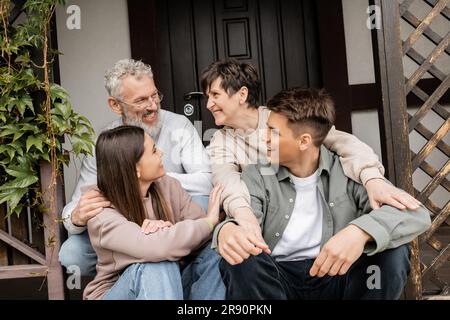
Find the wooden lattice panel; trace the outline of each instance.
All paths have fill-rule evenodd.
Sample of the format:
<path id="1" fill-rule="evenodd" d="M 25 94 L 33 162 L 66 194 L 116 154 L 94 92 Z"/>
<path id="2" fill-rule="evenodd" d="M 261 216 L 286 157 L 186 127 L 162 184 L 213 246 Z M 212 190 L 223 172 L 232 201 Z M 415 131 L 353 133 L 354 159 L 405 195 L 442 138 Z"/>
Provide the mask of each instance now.
<path id="1" fill-rule="evenodd" d="M 450 171 L 450 147 L 444 140 L 450 129 L 450 113 L 447 108 L 439 103 L 450 87 L 450 68 L 441 69 L 436 62 L 440 59 L 447 59 L 450 54 L 449 48 L 450 40 L 450 0 L 405 0 L 399 2 L 399 17 L 413 29 L 402 43 L 402 57 L 406 56 L 417 65 L 417 69 L 409 76 L 405 77 L 404 90 L 405 101 L 408 95 L 414 95 L 421 101 L 421 105 L 407 106 L 419 108 L 413 115 L 408 114 L 408 129 L 410 134 L 414 131 L 427 141 L 417 153 L 410 151 L 411 173 L 420 170 L 430 178 L 423 188 L 417 189 L 414 182 L 414 189 L 416 197 L 428 207 L 432 217 L 432 226 L 419 240 L 420 255 L 420 270 L 415 270 L 420 277 L 419 282 L 414 283 L 421 288 L 423 298 L 430 294 L 445 296 L 450 294 L 450 192 L 450 184 L 447 178 Z M 424 119 L 432 113 L 441 119 L 441 123 L 438 128 L 430 129 L 424 123 Z M 428 159 L 433 152 L 439 152 L 446 160 L 441 167 L 433 166 Z M 428 55 L 421 54 L 415 47 L 422 38 L 431 50 Z M 430 10 L 425 17 L 419 18 L 411 8 L 413 4 Z M 432 195 L 439 187 L 444 189 L 440 192 L 441 203 L 439 204 L 432 200 Z M 433 81 L 427 75 L 431 75 L 434 79 L 432 90 L 421 88 L 421 83 Z M 433 27 L 435 22 L 439 17 L 440 21 L 439 27 L 440 35 Z M 446 34 L 441 37 L 443 27 Z"/>

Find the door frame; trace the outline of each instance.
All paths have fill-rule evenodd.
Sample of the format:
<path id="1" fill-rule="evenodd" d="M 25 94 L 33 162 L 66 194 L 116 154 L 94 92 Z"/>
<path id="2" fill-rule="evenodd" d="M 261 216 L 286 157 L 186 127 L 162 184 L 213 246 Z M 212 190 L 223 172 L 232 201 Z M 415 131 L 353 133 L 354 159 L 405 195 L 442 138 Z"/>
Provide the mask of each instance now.
<path id="1" fill-rule="evenodd" d="M 349 85 L 348 76 L 346 48 L 342 4 L 342 0 L 315 0 L 318 25 L 319 54 L 320 76 L 322 80 L 322 84 L 333 97 L 335 101 L 337 113 L 336 122 L 336 128 L 350 133 L 352 132 L 351 117 L 352 112 L 376 108 L 381 111 L 381 97 L 375 83 L 371 84 Z M 159 50 L 157 46 L 158 41 L 151 41 L 151 39 L 158 39 L 156 20 L 157 15 L 156 0 L 141 1 L 137 0 L 128 0 L 128 9 L 130 32 L 131 56 L 144 62 L 152 65 L 156 80 L 161 78 L 159 66 L 155 63 Z M 331 51 L 334 59 L 329 59 Z M 173 109 L 173 105 L 168 107 Z"/>

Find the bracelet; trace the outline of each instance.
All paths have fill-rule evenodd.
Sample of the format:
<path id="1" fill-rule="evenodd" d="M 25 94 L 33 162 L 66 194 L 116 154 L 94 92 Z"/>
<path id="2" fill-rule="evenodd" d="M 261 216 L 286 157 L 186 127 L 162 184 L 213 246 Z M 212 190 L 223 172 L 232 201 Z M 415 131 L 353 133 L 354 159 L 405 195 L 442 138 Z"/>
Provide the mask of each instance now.
<path id="1" fill-rule="evenodd" d="M 214 230 L 214 226 L 212 222 L 207 218 L 205 218 L 206 223 L 207 223 L 211 230 L 212 232 Z"/>

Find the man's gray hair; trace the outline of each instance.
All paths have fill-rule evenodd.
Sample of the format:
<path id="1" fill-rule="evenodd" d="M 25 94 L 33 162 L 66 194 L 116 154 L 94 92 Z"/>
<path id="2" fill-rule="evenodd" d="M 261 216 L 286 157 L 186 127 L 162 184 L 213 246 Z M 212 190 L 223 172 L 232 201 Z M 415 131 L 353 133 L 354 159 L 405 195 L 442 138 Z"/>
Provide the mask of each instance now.
<path id="1" fill-rule="evenodd" d="M 145 75 L 151 78 L 153 77 L 151 66 L 143 63 L 142 61 L 138 61 L 131 59 L 122 59 L 115 63 L 113 67 L 107 70 L 104 77 L 105 81 L 105 87 L 109 95 L 113 97 L 121 98 L 121 91 L 122 79 L 126 76 L 131 75 L 139 79 L 140 78 Z"/>

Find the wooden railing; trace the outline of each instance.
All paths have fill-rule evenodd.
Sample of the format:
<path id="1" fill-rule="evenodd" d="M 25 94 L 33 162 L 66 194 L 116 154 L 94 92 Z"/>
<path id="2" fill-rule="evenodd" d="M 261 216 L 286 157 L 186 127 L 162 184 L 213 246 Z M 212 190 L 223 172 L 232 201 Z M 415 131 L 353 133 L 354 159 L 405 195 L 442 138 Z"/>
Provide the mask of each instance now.
<path id="1" fill-rule="evenodd" d="M 382 95 L 384 131 L 387 139 L 386 148 L 390 178 L 395 184 L 413 194 L 429 209 L 432 217 L 432 224 L 430 229 L 412 244 L 412 290 L 409 290 L 408 298 L 439 298 L 448 297 L 450 291 L 449 278 L 450 238 L 450 184 L 447 177 L 450 171 L 450 147 L 444 140 L 450 128 L 450 113 L 439 102 L 444 95 L 449 93 L 450 75 L 448 71 L 439 69 L 436 61 L 445 56 L 449 57 L 450 31 L 450 0 L 416 0 L 415 5 L 422 5 L 429 9 L 428 14 L 421 20 L 410 11 L 413 0 L 376 0 L 375 4 L 381 9 L 382 27 L 377 33 L 378 59 L 378 81 Z M 409 136 L 414 130 L 427 141 L 417 153 L 410 149 Z M 426 92 L 420 85 L 420 81 L 427 73 L 433 76 L 437 84 L 432 92 Z M 440 168 L 433 167 L 428 159 L 435 150 L 447 159 Z M 424 118 L 432 114 L 441 119 L 441 123 L 437 129 L 432 130 L 424 125 Z M 418 170 L 429 176 L 429 180 L 424 187 L 419 188 L 413 179 L 413 174 Z M 406 77 L 403 64 L 405 55 L 418 65 L 410 77 Z M 431 25 L 439 16 L 443 19 L 446 35 L 442 37 Z M 423 39 L 431 49 L 429 54 L 425 56 L 419 53 L 416 45 L 419 39 Z M 438 205 L 431 197 L 439 186 L 443 188 L 444 205 Z M 418 106 L 407 106 L 407 95 L 415 95 L 423 103 Z M 403 42 L 401 23 L 405 23 L 413 28 Z M 419 108 L 412 116 L 408 112 L 408 107 Z M 428 259 L 424 259 L 427 252 Z"/>
<path id="2" fill-rule="evenodd" d="M 56 189 L 53 195 L 49 193 L 49 187 L 51 179 L 51 169 L 49 164 L 45 163 L 41 165 L 40 175 L 45 208 L 51 208 L 50 203 L 51 196 L 56 202 L 55 209 L 44 214 L 30 212 L 29 209 L 21 213 L 19 217 L 15 215 L 5 219 L 6 213 L 5 206 L 0 207 L 0 280 L 5 279 L 38 277 L 42 277 L 47 281 L 48 295 L 48 299 L 64 299 L 64 281 L 62 268 L 58 260 L 58 256 L 62 231 L 62 226 L 59 215 L 62 210 L 64 198 L 61 179 L 58 180 Z"/>

